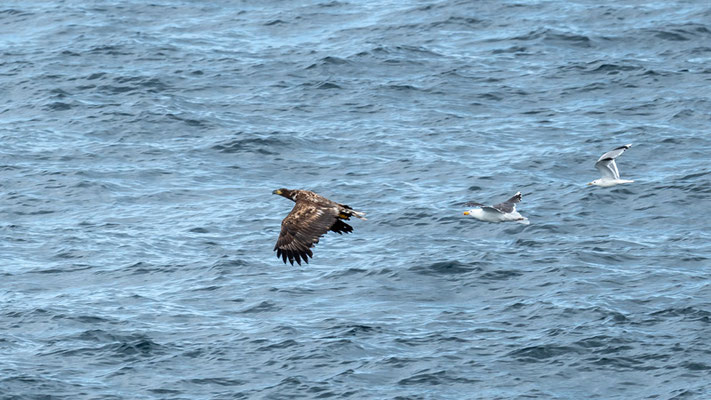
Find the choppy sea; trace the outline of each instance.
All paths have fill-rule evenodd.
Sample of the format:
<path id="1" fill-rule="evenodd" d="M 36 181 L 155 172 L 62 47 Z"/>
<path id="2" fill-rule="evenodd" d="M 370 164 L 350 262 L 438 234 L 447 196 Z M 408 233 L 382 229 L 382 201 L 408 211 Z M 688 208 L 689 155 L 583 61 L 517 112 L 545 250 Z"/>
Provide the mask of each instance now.
<path id="1" fill-rule="evenodd" d="M 327 1 L 8 1 L 0 4 L 0 400 L 117 399 L 711 399 L 711 129 L 711 4 L 706 1 Z M 308 266 L 285 266 L 272 251 L 280 225 L 293 203 L 270 192 L 281 187 L 309 189 L 368 213 L 368 221 L 353 220 L 353 234 L 324 236 Z M 520 190 L 524 197 L 518 208 L 531 225 L 486 223 L 462 215 L 467 201 L 500 202 Z M 593 166 L 600 154 L 629 142 L 634 146 L 617 160 L 621 175 L 636 182 L 607 189 L 585 185 L 600 176 Z"/>

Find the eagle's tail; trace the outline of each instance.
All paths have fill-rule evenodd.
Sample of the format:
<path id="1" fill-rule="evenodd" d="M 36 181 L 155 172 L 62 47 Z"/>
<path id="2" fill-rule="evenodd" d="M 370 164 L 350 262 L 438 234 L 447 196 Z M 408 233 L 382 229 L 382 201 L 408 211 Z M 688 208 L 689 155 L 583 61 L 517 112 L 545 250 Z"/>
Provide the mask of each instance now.
<path id="1" fill-rule="evenodd" d="M 365 217 L 366 214 L 363 212 L 361 212 L 353 210 L 349 210 L 350 213 L 354 216 L 362 220 L 368 220 Z"/>
<path id="2" fill-rule="evenodd" d="M 368 220 L 364 217 L 367 213 L 357 211 L 352 209 L 350 206 L 344 204 L 340 204 L 338 205 L 346 209 L 346 212 L 344 212 L 345 215 L 350 216 L 354 216 L 362 220 Z M 349 218 L 344 218 L 347 219 Z"/>

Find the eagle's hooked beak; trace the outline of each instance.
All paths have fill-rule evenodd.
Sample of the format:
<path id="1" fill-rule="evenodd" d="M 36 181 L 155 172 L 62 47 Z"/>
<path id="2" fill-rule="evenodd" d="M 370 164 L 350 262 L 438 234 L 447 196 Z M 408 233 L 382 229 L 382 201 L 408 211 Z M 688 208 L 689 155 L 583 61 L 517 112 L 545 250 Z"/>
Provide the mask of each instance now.
<path id="1" fill-rule="evenodd" d="M 274 194 L 280 195 L 282 194 L 281 190 L 277 189 L 278 190 L 275 190 L 271 193 Z"/>

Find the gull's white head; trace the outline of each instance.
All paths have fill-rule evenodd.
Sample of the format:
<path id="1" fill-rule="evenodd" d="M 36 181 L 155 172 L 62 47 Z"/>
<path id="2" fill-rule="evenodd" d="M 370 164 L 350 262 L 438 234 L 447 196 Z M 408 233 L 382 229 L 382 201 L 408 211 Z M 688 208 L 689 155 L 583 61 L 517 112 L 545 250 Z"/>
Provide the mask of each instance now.
<path id="1" fill-rule="evenodd" d="M 596 179 L 586 184 L 589 186 L 593 185 L 598 186 L 602 186 L 602 179 Z"/>
<path id="2" fill-rule="evenodd" d="M 464 215 L 472 216 L 472 217 L 480 219 L 484 213 L 482 209 L 480 208 L 475 208 L 464 212 Z"/>

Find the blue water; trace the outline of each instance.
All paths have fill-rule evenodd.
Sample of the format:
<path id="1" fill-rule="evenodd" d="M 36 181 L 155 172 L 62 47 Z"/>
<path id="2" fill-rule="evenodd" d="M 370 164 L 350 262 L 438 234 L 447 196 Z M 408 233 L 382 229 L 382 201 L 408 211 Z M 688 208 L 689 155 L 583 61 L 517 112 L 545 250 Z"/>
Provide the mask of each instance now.
<path id="1" fill-rule="evenodd" d="M 596 1 L 290 1 L 260 2 L 167 0 L 31 2 L 12 0 L 0 4 L 0 399 L 290 399 L 294 398 L 411 399 L 711 399 L 711 236 L 708 217 L 711 193 L 711 5 L 705 1 L 633 1 L 602 5 Z M 368 213 L 368 221 L 354 220 L 352 235 L 325 235 L 308 266 L 285 266 L 272 250 L 283 218 L 293 203 L 270 192 L 280 187 L 309 189 Z M 465 201 L 500 202 L 520 190 L 524 196 L 518 208 L 531 225 L 484 223 L 463 215 Z M 602 153 L 629 142 L 634 145 L 618 161 L 622 177 L 636 182 L 611 188 L 585 186 L 599 175 L 592 165 Z"/>

